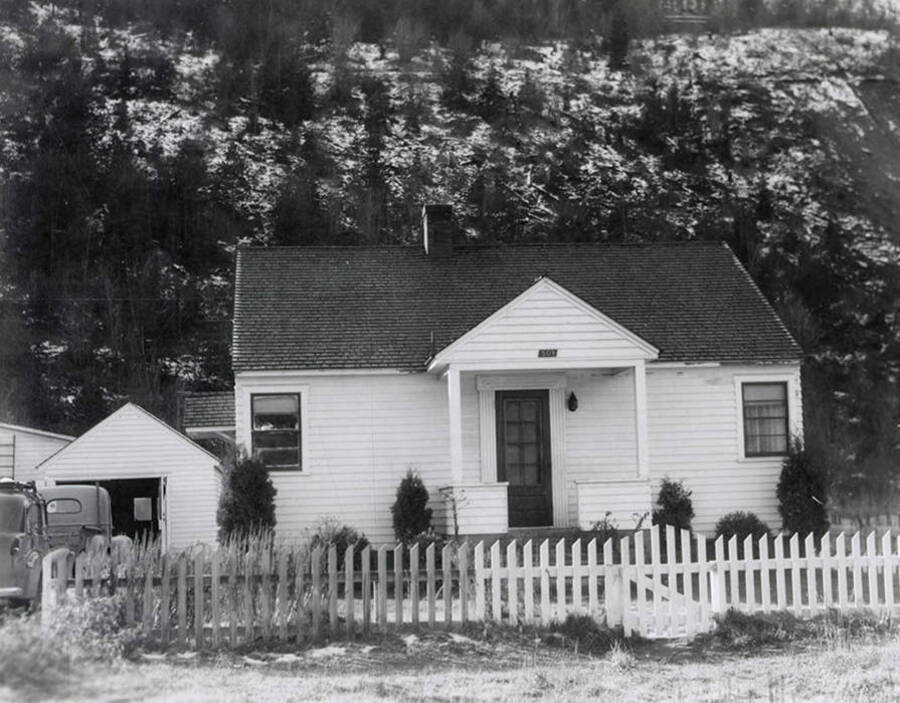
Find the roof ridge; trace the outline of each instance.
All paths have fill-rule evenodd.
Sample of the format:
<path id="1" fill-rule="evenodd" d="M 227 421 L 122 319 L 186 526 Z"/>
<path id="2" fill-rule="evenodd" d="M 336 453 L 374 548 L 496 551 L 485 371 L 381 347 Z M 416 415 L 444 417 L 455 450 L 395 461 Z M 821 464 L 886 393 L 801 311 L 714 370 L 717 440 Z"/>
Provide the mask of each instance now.
<path id="1" fill-rule="evenodd" d="M 686 246 L 711 247 L 727 245 L 723 240 L 694 239 L 696 240 L 675 240 L 628 242 L 507 242 L 464 244 L 454 247 L 454 251 L 465 252 L 520 248 L 536 248 L 593 247 L 600 248 L 611 247 L 634 248 L 672 246 L 679 247 Z M 376 249 L 389 250 L 410 249 L 423 250 L 420 243 L 397 244 L 321 245 L 278 245 L 250 244 L 237 246 L 237 250 L 242 252 L 251 251 L 276 251 L 291 250 L 302 251 L 369 250 Z"/>

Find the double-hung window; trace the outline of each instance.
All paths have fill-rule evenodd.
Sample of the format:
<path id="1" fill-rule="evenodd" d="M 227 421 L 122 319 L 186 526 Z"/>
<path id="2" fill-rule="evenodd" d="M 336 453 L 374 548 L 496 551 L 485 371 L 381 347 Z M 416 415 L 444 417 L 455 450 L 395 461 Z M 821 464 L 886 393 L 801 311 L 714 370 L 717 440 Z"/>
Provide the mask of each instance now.
<path id="1" fill-rule="evenodd" d="M 255 394 L 251 396 L 252 414 L 252 452 L 269 470 L 302 470 L 301 433 L 301 410 L 300 395 L 296 393 L 290 394 Z"/>
<path id="2" fill-rule="evenodd" d="M 785 382 L 744 382 L 742 386 L 744 456 L 751 457 L 783 456 L 787 453 L 789 442 L 788 387 Z"/>

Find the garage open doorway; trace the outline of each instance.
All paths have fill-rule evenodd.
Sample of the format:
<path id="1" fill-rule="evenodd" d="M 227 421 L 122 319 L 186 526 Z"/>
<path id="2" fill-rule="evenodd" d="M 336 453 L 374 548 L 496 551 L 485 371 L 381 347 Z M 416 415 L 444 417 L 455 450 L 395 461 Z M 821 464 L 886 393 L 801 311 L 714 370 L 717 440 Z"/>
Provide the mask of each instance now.
<path id="1" fill-rule="evenodd" d="M 164 508 L 160 499 L 162 478 L 140 478 L 93 481 L 89 480 L 77 481 L 59 481 L 56 485 L 87 484 L 97 484 L 108 491 L 110 495 L 114 535 L 126 535 L 133 539 L 144 539 L 149 536 L 156 537 L 160 536 L 164 515 L 161 520 L 160 509 Z"/>

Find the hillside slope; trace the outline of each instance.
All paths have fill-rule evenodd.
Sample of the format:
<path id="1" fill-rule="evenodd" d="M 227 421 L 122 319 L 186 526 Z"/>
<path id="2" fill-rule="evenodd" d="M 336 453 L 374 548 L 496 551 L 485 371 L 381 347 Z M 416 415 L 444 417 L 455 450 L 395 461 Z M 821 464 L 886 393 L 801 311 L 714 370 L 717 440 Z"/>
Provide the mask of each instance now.
<path id="1" fill-rule="evenodd" d="M 806 388 L 809 434 L 843 476 L 878 476 L 878 487 L 896 481 L 900 330 L 896 318 L 900 293 L 900 49 L 888 31 L 765 29 L 734 35 L 663 35 L 632 42 L 626 67 L 613 70 L 601 41 L 475 42 L 456 35 L 447 44 L 355 43 L 352 30 L 321 43 L 278 39 L 277 52 L 240 63 L 235 48 L 188 31 L 161 34 L 148 24 L 109 21 L 61 6 L 30 4 L 1 25 L 0 163 L 4 211 L 2 331 L 10 342 L 0 383 L 0 414 L 71 432 L 87 426 L 126 397 L 172 418 L 176 389 L 226 387 L 230 381 L 227 345 L 232 253 L 237 243 L 376 243 L 416 241 L 423 202 L 451 202 L 466 236 L 480 242 L 723 239 L 732 246 L 809 354 Z"/>

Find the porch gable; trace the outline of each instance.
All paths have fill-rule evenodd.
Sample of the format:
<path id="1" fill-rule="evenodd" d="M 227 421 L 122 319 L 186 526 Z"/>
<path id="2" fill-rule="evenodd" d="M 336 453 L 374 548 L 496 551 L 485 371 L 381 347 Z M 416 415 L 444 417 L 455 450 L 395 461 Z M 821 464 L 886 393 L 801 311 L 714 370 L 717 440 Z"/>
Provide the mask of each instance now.
<path id="1" fill-rule="evenodd" d="M 563 287 L 547 277 L 541 277 L 528 289 L 438 353 L 429 364 L 429 371 L 443 371 L 450 365 L 458 366 L 483 364 L 512 368 L 525 364 L 531 369 L 563 367 L 576 364 L 630 360 L 653 360 L 659 356 L 658 349 Z"/>

